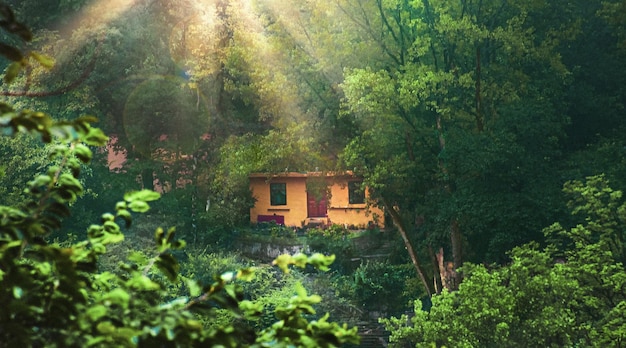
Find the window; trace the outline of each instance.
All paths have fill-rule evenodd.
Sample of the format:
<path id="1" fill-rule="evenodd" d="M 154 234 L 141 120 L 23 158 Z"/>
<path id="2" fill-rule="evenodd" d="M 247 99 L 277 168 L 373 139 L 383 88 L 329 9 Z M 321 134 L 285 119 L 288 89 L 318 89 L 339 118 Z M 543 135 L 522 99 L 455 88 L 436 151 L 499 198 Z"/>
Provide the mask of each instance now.
<path id="1" fill-rule="evenodd" d="M 349 204 L 364 204 L 365 202 L 365 193 L 363 188 L 362 187 L 362 182 L 360 181 L 351 181 L 349 182 L 348 182 Z"/>
<path id="2" fill-rule="evenodd" d="M 286 183 L 271 183 L 270 186 L 270 201 L 271 205 L 286 205 Z"/>

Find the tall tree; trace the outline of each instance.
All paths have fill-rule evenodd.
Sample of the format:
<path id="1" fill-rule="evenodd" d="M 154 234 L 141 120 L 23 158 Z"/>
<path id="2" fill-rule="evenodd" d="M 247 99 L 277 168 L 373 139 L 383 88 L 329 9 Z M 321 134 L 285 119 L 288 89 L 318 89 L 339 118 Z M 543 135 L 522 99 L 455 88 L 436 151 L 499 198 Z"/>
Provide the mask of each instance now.
<path id="1" fill-rule="evenodd" d="M 504 251 L 510 244 L 533 238 L 532 212 L 552 207 L 547 203 L 541 203 L 544 186 L 557 188 L 544 173 L 559 157 L 558 146 L 567 120 L 560 112 L 559 97 L 568 73 L 556 50 L 562 41 L 573 38 L 578 31 L 577 24 L 565 15 L 546 26 L 542 20 L 566 9 L 560 6 L 536 2 L 512 3 L 507 2 L 429 1 L 376 1 L 368 13 L 360 4 L 337 2 L 341 6 L 359 6 L 362 12 L 345 10 L 351 13 L 364 13 L 359 21 L 373 26 L 363 40 L 374 40 L 388 57 L 386 65 L 381 69 L 370 68 L 348 69 L 342 86 L 345 93 L 345 110 L 355 116 L 361 126 L 361 134 L 347 146 L 345 158 L 347 166 L 362 174 L 399 229 L 417 271 L 428 294 L 441 291 L 436 250 L 441 245 L 449 245 L 455 266 L 460 266 L 468 253 L 484 258 L 489 250 Z M 423 266 L 421 259 L 429 260 L 433 268 Z M 415 231 L 419 232 L 421 247 L 417 247 Z M 521 206 L 531 206 L 522 213 L 518 213 Z M 427 258 L 420 258 L 421 250 L 425 250 Z"/>

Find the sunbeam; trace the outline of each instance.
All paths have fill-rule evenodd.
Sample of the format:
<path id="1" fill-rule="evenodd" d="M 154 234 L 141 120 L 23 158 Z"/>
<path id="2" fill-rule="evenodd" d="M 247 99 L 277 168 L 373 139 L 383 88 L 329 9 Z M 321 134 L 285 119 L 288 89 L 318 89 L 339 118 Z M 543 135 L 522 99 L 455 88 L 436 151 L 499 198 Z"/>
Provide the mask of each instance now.
<path id="1" fill-rule="evenodd" d="M 142 0 L 97 0 L 78 11 L 78 12 L 69 19 L 64 19 L 64 24 L 56 28 L 62 33 L 71 33 L 79 29 L 84 30 L 86 29 L 91 32 L 97 32 L 103 30 L 113 21 L 117 19 Z"/>

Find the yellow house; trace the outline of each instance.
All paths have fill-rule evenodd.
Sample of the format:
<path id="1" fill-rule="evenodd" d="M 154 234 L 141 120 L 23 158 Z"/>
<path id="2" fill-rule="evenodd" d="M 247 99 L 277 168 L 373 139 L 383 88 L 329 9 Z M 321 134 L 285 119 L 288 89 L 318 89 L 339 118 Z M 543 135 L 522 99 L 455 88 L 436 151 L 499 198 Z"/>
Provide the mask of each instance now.
<path id="1" fill-rule="evenodd" d="M 326 225 L 337 224 L 352 228 L 364 228 L 374 226 L 384 227 L 384 214 L 380 208 L 373 206 L 366 206 L 369 195 L 368 189 L 362 189 L 362 179 L 347 172 L 343 173 L 297 172 L 287 172 L 276 174 L 253 173 L 249 175 L 251 191 L 256 202 L 250 213 L 251 223 L 274 221 L 279 224 L 302 227 L 313 225 Z"/>

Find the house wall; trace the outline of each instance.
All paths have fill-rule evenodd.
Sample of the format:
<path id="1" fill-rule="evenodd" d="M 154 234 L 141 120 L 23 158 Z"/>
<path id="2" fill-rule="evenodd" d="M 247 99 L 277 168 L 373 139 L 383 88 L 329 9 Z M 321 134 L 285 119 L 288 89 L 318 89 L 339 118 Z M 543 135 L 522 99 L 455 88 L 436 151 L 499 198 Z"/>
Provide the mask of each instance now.
<path id="1" fill-rule="evenodd" d="M 302 226 L 308 224 L 307 213 L 307 203 L 306 182 L 308 174 L 300 173 L 288 173 L 272 177 L 268 182 L 268 177 L 258 174 L 250 176 L 250 187 L 256 200 L 255 206 L 250 211 L 251 222 L 257 223 L 259 215 L 272 216 L 270 215 L 284 216 L 284 222 L 286 226 Z M 328 203 L 328 219 L 331 223 L 364 228 L 375 222 L 379 227 L 383 227 L 384 219 L 383 211 L 376 207 L 367 208 L 366 204 L 350 204 L 347 184 L 351 177 L 347 176 L 343 177 L 328 177 L 329 181 L 331 196 Z M 273 207 L 270 203 L 270 183 L 286 183 L 287 199 L 287 205 Z M 366 190 L 366 201 L 370 197 Z"/>
<path id="2" fill-rule="evenodd" d="M 352 225 L 358 228 L 365 228 L 371 223 L 375 223 L 380 227 L 384 227 L 384 213 L 379 207 L 370 206 L 368 209 L 367 204 L 349 204 L 348 183 L 349 179 L 345 179 L 337 178 L 331 188 L 331 194 L 330 203 L 328 209 L 328 216 L 332 223 Z M 365 189 L 365 203 L 369 198 L 369 192 Z"/>
<path id="3" fill-rule="evenodd" d="M 307 217 L 306 177 L 297 177 L 279 176 L 273 178 L 268 182 L 266 177 L 250 177 L 250 185 L 253 195 L 256 200 L 255 206 L 250 210 L 251 222 L 256 223 L 258 220 L 258 215 L 275 215 L 284 216 L 284 222 L 286 226 L 302 226 Z M 287 205 L 273 206 L 270 203 L 270 183 L 286 183 Z"/>

